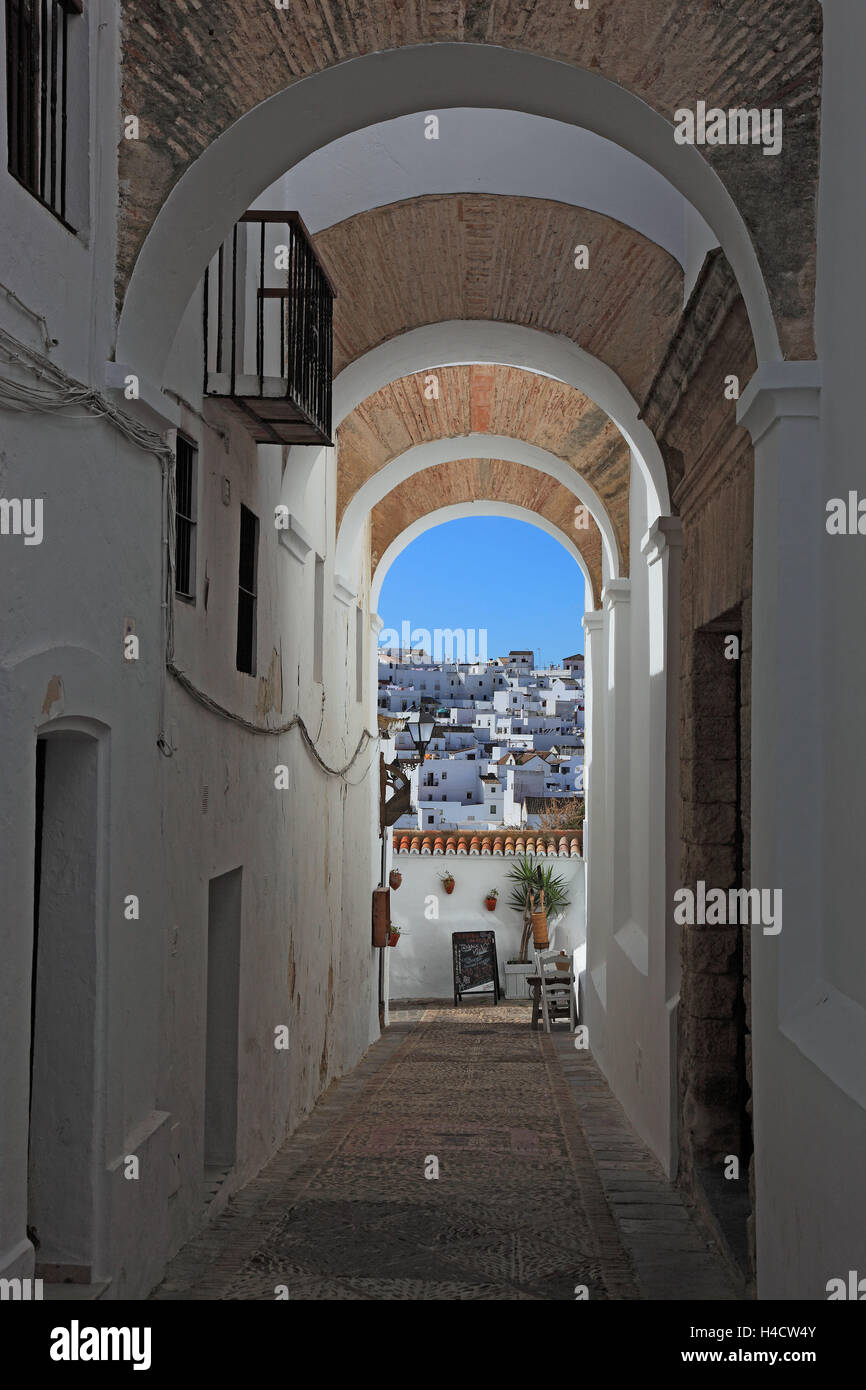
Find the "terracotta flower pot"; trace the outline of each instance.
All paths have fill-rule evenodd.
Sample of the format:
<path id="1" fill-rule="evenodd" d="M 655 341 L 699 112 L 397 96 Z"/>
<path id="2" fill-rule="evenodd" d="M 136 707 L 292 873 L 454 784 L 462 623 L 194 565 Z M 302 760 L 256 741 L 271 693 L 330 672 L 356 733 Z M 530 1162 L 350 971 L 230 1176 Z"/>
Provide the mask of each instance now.
<path id="1" fill-rule="evenodd" d="M 453 878 L 451 879 L 443 880 L 443 887 L 446 894 L 450 894 L 454 892 L 455 882 Z"/>
<path id="2" fill-rule="evenodd" d="M 401 886 L 402 880 L 402 875 L 399 871 L 392 869 L 389 874 L 389 884 L 392 889 L 397 890 Z"/>
<path id="3" fill-rule="evenodd" d="M 494 911 L 496 907 L 497 903 L 497 898 L 486 897 L 485 900 L 485 905 L 488 911 Z"/>
<path id="4" fill-rule="evenodd" d="M 391 931 L 388 936 L 388 947 L 396 947 L 400 937 L 400 933 Z"/>

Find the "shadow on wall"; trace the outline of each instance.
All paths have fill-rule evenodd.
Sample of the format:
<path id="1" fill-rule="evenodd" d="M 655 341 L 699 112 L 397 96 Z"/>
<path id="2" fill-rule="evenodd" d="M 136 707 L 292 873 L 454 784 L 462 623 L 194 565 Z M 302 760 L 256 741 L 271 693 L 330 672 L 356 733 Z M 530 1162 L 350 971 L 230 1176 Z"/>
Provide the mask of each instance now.
<path id="1" fill-rule="evenodd" d="M 389 950 L 389 995 L 391 999 L 452 998 L 453 988 L 451 933 L 457 931 L 494 930 L 501 983 L 504 987 L 503 965 L 518 956 L 522 926 L 521 915 L 507 906 L 513 886 L 507 876 L 516 856 L 418 855 L 395 854 L 392 866 L 402 874 L 402 886 L 391 894 L 391 917 L 404 931 L 396 948 Z M 585 942 L 585 868 L 583 859 L 561 857 L 548 860 L 567 883 L 571 904 L 555 929 L 554 948 L 570 952 Z M 487 911 L 484 900 L 490 889 L 499 889 L 495 911 Z M 449 872 L 454 876 L 454 892 L 447 894 L 439 878 Z"/>

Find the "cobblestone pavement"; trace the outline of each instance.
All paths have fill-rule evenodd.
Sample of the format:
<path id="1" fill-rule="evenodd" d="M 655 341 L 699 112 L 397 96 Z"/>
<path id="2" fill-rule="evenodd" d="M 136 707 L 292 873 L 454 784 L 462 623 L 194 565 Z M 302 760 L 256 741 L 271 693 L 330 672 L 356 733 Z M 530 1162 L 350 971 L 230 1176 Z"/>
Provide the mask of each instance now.
<path id="1" fill-rule="evenodd" d="M 503 1300 L 574 1300 L 583 1285 L 590 1300 L 669 1299 L 733 1299 L 739 1296 L 719 1256 L 708 1246 L 685 1203 L 635 1136 L 590 1057 L 574 1049 L 572 1036 L 533 1033 L 525 1005 L 466 1006 L 434 1007 L 396 1012 L 392 1025 L 352 1074 L 333 1086 L 262 1173 L 232 1198 L 224 1212 L 174 1258 L 154 1299 L 274 1299 L 281 1284 L 292 1299 Z"/>

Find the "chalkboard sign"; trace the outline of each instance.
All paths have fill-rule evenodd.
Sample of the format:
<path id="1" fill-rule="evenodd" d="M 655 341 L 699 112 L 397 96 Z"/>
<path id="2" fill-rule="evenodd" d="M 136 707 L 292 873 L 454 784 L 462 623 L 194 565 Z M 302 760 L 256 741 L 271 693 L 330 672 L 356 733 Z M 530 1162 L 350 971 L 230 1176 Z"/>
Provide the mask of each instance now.
<path id="1" fill-rule="evenodd" d="M 477 990 L 478 994 L 493 993 L 494 1003 L 498 1004 L 500 993 L 495 937 L 493 930 L 452 933 L 452 940 L 455 1005 L 459 1004 L 462 994 L 485 984 L 492 984 L 492 990 Z"/>

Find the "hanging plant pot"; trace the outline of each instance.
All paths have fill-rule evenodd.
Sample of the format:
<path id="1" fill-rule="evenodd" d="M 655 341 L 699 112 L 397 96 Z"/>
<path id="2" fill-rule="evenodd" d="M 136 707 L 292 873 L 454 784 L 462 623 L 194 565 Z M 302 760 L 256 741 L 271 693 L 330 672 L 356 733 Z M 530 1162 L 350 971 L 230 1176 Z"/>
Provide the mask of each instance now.
<path id="1" fill-rule="evenodd" d="M 531 917 L 533 933 L 533 941 L 536 949 L 546 948 L 549 944 L 547 914 L 545 910 L 531 912 Z"/>
<path id="2" fill-rule="evenodd" d="M 398 870 L 392 869 L 389 874 L 389 883 L 391 888 L 396 891 L 401 886 L 402 880 L 402 875 Z"/>
<path id="3" fill-rule="evenodd" d="M 442 877 L 441 881 L 445 892 L 448 894 L 452 894 L 455 886 L 455 881 L 453 877 L 448 875 Z"/>
<path id="4" fill-rule="evenodd" d="M 494 897 L 486 897 L 484 901 L 485 901 L 485 905 L 488 911 L 494 911 L 496 907 L 497 903 L 497 899 Z"/>
<path id="5" fill-rule="evenodd" d="M 401 933 L 400 932 L 390 931 L 388 937 L 388 941 L 387 943 L 389 947 L 396 947 L 399 941 Z"/>

